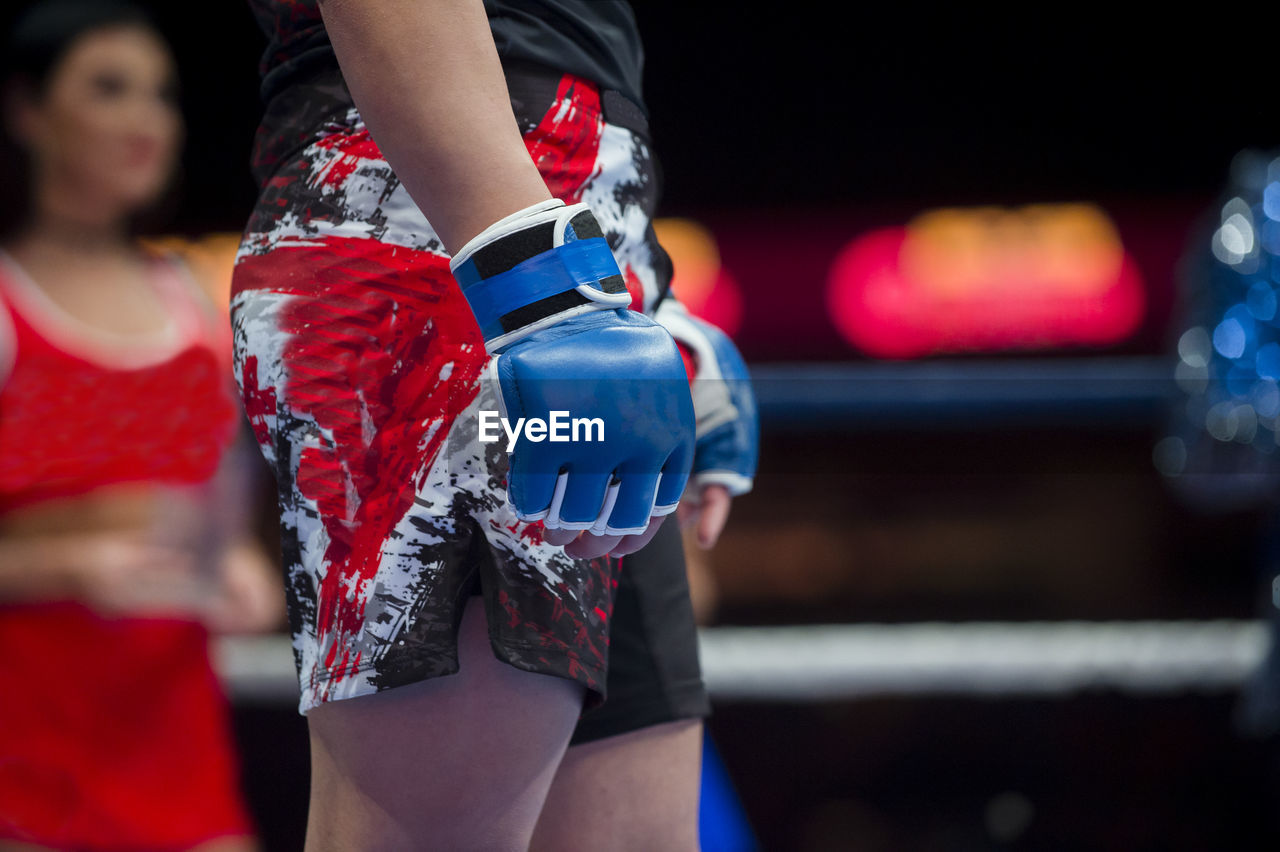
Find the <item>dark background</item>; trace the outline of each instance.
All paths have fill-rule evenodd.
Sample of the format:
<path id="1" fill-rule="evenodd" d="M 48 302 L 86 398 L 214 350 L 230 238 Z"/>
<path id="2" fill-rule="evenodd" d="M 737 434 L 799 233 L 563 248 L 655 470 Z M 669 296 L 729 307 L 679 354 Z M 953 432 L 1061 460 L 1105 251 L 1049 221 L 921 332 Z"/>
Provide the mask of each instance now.
<path id="1" fill-rule="evenodd" d="M 686 215 L 728 208 L 889 203 L 911 206 L 1137 197 L 1152 199 L 1213 197 L 1233 154 L 1242 147 L 1280 145 L 1280 113 L 1273 101 L 1275 19 L 1242 6 L 1155 16 L 1030 11 L 1008 14 L 879 7 L 874 12 L 834 4 L 795 4 L 795 8 L 663 1 L 635 4 L 647 51 L 645 86 L 657 147 L 667 172 L 664 213 Z M 245 165 L 260 108 L 256 95 L 256 64 L 264 44 L 246 4 L 145 2 L 172 41 L 177 53 L 189 132 L 182 206 L 174 226 L 179 231 L 239 230 L 255 193 Z"/>
<path id="2" fill-rule="evenodd" d="M 1196 214 L 1213 205 L 1239 148 L 1280 144 L 1280 112 L 1270 95 L 1276 67 L 1266 23 L 1233 6 L 1234 20 L 1208 12 L 1148 18 L 1037 12 L 1012 17 L 908 8 L 870 12 L 828 4 L 768 5 L 662 2 L 636 4 L 647 48 L 646 93 L 665 177 L 663 213 L 746 227 L 755 248 L 778 227 L 778 251 L 785 256 L 788 236 L 898 221 L 938 205 L 1094 200 L 1115 215 L 1153 290 L 1151 315 L 1141 334 L 1117 354 L 1162 352 L 1176 315 L 1174 268 Z M 960 619 L 1252 617 L 1267 573 L 1258 532 L 1267 516 L 1259 507 L 1207 516 L 1189 510 L 1171 495 L 1149 463 L 1150 446 L 1165 426 L 1158 411 L 1082 430 L 1047 422 L 1028 428 L 975 421 L 922 436 L 910 418 L 861 431 L 795 435 L 767 424 L 759 488 L 743 501 L 711 564 L 721 589 L 720 623 L 752 624 Z M 1236 728 L 1237 697 L 1218 694 L 1138 698 L 1104 693 L 1055 700 L 895 699 L 810 705 L 718 703 L 710 725 L 757 835 L 765 849 L 1264 849 L 1280 840 L 1276 739 L 1250 739 Z M 247 11 L 231 3 L 194 20 L 177 4 L 154 4 L 177 46 L 190 131 L 178 231 L 238 230 L 255 193 L 245 166 L 258 111 L 254 68 L 263 43 Z M 295 844 L 305 801 L 303 725 L 290 708 L 243 707 L 238 714 L 249 782 L 265 837 L 274 849 Z M 991 836 L 984 817 L 995 798 L 1013 792 L 1035 809 L 1026 831 L 1007 841 Z M 748 352 L 758 360 L 858 355 L 799 332 L 785 345 Z M 780 288 L 804 299 L 803 284 Z"/>
<path id="3" fill-rule="evenodd" d="M 821 280 L 839 247 L 872 227 L 900 225 L 923 210 L 945 206 L 1090 201 L 1101 205 L 1115 222 L 1148 283 L 1148 314 L 1137 334 L 1111 348 L 1119 354 L 1163 353 L 1178 310 L 1177 264 L 1199 218 L 1216 207 L 1233 155 L 1242 148 L 1280 146 L 1280 112 L 1267 96 L 1274 65 L 1265 17 L 1238 6 L 1219 16 L 1204 12 L 1179 16 L 998 14 L 880 7 L 871 12 L 835 4 L 801 4 L 795 14 L 750 12 L 742 4 L 664 2 L 635 4 L 647 52 L 645 87 L 665 182 L 659 215 L 695 217 L 716 231 L 724 261 L 749 296 L 738 342 L 752 362 L 861 357 L 825 318 Z M 196 6 L 151 1 L 146 4 L 175 45 L 189 130 L 175 210 L 165 230 L 188 235 L 241 230 L 257 192 L 246 167 L 259 115 L 256 68 L 265 41 L 244 2 Z"/>
<path id="4" fill-rule="evenodd" d="M 752 234 L 769 233 L 772 223 L 899 222 L 920 209 L 942 205 L 1094 200 L 1154 226 L 1161 260 L 1145 270 L 1152 286 L 1167 294 L 1192 215 L 1214 203 L 1239 148 L 1280 145 L 1275 21 L 1241 6 L 1201 7 L 1181 15 L 1127 17 L 1040 6 L 1015 15 L 907 8 L 870 12 L 847 5 L 658 2 L 635 4 L 648 51 L 646 93 L 666 181 L 662 214 L 751 223 Z M 1261 610 L 1263 507 L 1203 516 L 1178 503 L 1151 468 L 1150 446 L 1165 424 L 1151 416 L 1079 430 L 1049 424 L 1001 431 L 979 421 L 922 437 L 908 419 L 863 431 L 796 435 L 767 425 L 759 488 L 743 501 L 712 563 L 722 588 L 720 623 L 1066 618 L 1248 618 Z M 1248 739 L 1233 724 L 1236 696 L 1193 694 L 1146 698 L 1093 694 L 1057 700 L 894 699 L 814 705 L 718 704 L 708 729 L 721 746 L 758 837 L 767 849 L 1280 849 L 1276 738 Z M 173 232 L 239 231 L 256 194 L 246 166 L 258 115 L 256 64 L 265 41 L 240 2 L 148 4 L 177 51 L 189 135 Z M 244 706 L 236 712 L 248 786 L 268 850 L 297 848 L 305 809 L 306 729 L 291 707 Z M 1005 842 L 986 832 L 983 815 L 995 796 L 1013 791 L 1035 807 L 1026 832 Z M 1159 352 L 1174 310 L 1167 297 L 1136 344 L 1118 353 Z M 768 359 L 824 354 L 799 334 L 789 352 L 766 350 Z M 955 538 L 985 546 L 955 558 Z M 777 594 L 779 573 L 794 577 L 786 595 Z"/>

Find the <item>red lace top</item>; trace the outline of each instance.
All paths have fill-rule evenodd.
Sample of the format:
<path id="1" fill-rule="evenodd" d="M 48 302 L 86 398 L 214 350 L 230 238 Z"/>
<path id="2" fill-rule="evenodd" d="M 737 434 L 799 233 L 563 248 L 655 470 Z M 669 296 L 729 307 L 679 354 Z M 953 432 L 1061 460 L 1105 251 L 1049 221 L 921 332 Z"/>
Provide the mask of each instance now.
<path id="1" fill-rule="evenodd" d="M 0 341 L 0 514 L 29 503 L 86 493 L 102 486 L 132 482 L 193 483 L 211 477 L 235 429 L 236 407 L 230 392 L 230 329 L 198 301 L 195 286 L 174 265 L 157 260 L 154 283 L 170 309 L 171 325 L 163 332 L 134 342 L 88 326 L 61 310 L 5 255 L 0 252 L 0 339 L 7 318 L 12 362 L 7 368 Z"/>

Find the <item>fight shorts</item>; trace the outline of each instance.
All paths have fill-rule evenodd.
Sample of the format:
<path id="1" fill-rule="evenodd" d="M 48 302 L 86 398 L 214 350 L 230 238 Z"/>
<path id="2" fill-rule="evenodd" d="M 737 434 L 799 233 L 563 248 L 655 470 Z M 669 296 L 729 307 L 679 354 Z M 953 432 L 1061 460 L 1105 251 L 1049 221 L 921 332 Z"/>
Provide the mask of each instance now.
<path id="1" fill-rule="evenodd" d="M 380 153 L 336 73 L 273 100 L 256 143 L 255 164 L 262 190 L 237 253 L 231 305 L 236 374 L 253 431 L 277 478 L 289 616 L 304 713 L 327 701 L 364 695 L 458 671 L 456 634 L 468 596 L 483 595 L 493 653 L 516 668 L 572 679 L 585 687 L 591 738 L 708 712 L 675 519 L 650 545 L 662 565 L 646 555 L 576 561 L 542 540 L 542 524 L 520 522 L 505 496 L 506 444 L 479 441 L 479 411 L 499 409 L 484 372 L 488 359 L 477 325 L 449 269 L 449 255 Z M 507 72 L 513 107 L 530 154 L 554 196 L 591 205 L 619 261 L 636 309 L 653 309 L 671 281 L 670 261 L 655 240 L 650 220 L 659 190 L 641 109 L 579 78 L 529 68 Z M 610 671 L 610 637 L 623 648 L 634 682 L 620 683 Z M 621 699 L 599 707 L 608 691 Z M 627 694 L 638 706 L 624 713 Z"/>

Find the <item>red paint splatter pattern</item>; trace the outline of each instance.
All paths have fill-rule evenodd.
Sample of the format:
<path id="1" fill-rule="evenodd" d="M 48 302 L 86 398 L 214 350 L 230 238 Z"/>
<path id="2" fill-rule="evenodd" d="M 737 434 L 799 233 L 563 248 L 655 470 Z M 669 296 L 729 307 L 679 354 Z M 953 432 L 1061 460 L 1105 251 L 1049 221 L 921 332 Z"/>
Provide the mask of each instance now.
<path id="1" fill-rule="evenodd" d="M 542 540 L 540 525 L 520 523 L 505 500 L 506 458 L 499 445 L 481 445 L 474 437 L 476 412 L 485 399 L 486 354 L 470 311 L 451 276 L 438 239 L 387 164 L 353 108 L 340 120 L 330 120 L 265 180 L 238 256 L 233 292 L 237 374 L 254 432 L 281 479 L 282 529 L 295 653 L 303 688 L 301 709 L 457 670 L 452 624 L 475 574 L 505 616 L 491 627 L 500 655 L 519 667 L 576 679 L 598 700 L 604 689 L 608 627 L 619 562 L 607 559 L 576 562 Z M 643 139 L 605 123 L 595 86 L 567 76 L 543 114 L 520 122 L 531 157 L 557 197 L 590 203 L 628 269 L 628 283 L 639 293 L 664 289 L 669 272 L 647 226 L 657 199 Z"/>

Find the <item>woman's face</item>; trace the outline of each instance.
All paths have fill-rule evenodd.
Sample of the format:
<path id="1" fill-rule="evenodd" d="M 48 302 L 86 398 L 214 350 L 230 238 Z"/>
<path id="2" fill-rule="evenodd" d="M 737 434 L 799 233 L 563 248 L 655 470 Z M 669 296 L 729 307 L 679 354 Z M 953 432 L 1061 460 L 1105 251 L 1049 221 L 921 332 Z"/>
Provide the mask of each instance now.
<path id="1" fill-rule="evenodd" d="M 124 216 L 155 200 L 170 179 L 181 143 L 182 123 L 176 100 L 175 70 L 170 52 L 157 35 L 142 27 L 122 26 L 90 31 L 76 40 L 52 72 L 43 93 L 20 104 L 16 131 L 32 155 L 36 192 L 53 182 L 95 207 L 102 206 Z"/>

